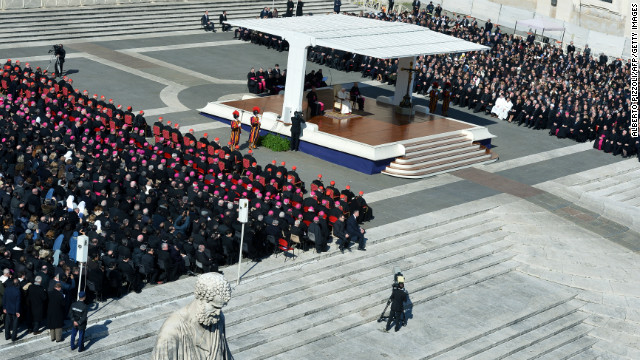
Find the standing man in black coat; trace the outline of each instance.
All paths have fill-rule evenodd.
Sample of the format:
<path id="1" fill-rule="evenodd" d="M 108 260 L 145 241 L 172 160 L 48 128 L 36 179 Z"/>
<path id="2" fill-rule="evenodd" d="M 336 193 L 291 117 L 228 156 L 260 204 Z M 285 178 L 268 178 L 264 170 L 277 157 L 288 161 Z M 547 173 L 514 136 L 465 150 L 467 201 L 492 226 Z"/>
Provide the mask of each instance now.
<path id="1" fill-rule="evenodd" d="M 77 347 L 79 352 L 84 352 L 84 336 L 87 324 L 88 316 L 87 317 L 88 311 L 87 305 L 84 302 L 86 296 L 84 291 L 79 292 L 79 300 L 73 303 L 70 309 L 69 316 L 73 324 L 70 345 L 72 351 L 74 351 Z M 78 341 L 76 344 L 76 335 L 78 335 Z"/>
<path id="2" fill-rule="evenodd" d="M 413 12 L 413 16 L 417 16 L 420 10 L 421 3 L 420 0 L 413 0 L 412 5 Z"/>
<path id="3" fill-rule="evenodd" d="M 31 313 L 31 317 L 32 325 L 31 330 L 35 336 L 41 334 L 40 328 L 40 324 L 44 316 L 44 310 L 47 298 L 47 294 L 45 289 L 41 286 L 42 280 L 42 276 L 36 276 L 33 284 L 28 288 L 27 295 L 27 303 L 29 307 Z"/>
<path id="4" fill-rule="evenodd" d="M 402 317 L 404 310 L 404 304 L 407 300 L 407 294 L 404 289 L 404 279 L 400 277 L 398 279 L 398 285 L 393 288 L 392 294 L 389 300 L 391 302 L 391 306 L 390 315 L 387 322 L 386 326 L 385 331 L 389 331 L 391 327 L 392 322 L 395 321 L 395 332 L 399 331 L 400 327 L 401 327 L 403 322 Z"/>
<path id="5" fill-rule="evenodd" d="M 65 303 L 64 295 L 62 292 L 62 284 L 57 282 L 54 286 L 54 290 L 50 292 L 49 296 L 47 312 L 47 325 L 49 330 L 51 341 L 62 342 L 62 329 L 64 325 Z"/>
<path id="6" fill-rule="evenodd" d="M 294 116 L 291 119 L 292 123 L 290 131 L 291 131 L 290 148 L 294 151 L 299 151 L 300 136 L 302 135 L 302 125 L 305 121 L 301 112 L 294 112 Z"/>
<path id="7" fill-rule="evenodd" d="M 17 277 L 5 282 L 6 287 L 3 299 L 3 312 L 5 315 L 4 331 L 5 329 L 5 340 L 9 340 L 10 337 L 13 343 L 17 340 L 17 335 L 18 321 L 20 317 L 21 294 L 20 289 L 20 281 Z"/>
<path id="8" fill-rule="evenodd" d="M 287 0 L 285 17 L 292 17 L 293 15 L 294 8 L 294 4 L 293 0 Z"/>
<path id="9" fill-rule="evenodd" d="M 303 16 L 303 6 L 304 4 L 302 0 L 298 0 L 297 5 L 296 12 L 296 16 Z"/>
<path id="10" fill-rule="evenodd" d="M 338 14 L 340 13 L 341 1 L 342 0 L 334 0 L 334 11 L 337 15 Z"/>

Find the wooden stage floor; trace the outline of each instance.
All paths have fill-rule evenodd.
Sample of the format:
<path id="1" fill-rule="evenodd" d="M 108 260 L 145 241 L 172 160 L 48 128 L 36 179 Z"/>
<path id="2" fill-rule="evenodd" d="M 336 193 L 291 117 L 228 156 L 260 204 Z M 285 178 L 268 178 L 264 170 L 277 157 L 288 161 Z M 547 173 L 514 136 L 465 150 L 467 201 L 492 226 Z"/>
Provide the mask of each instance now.
<path id="1" fill-rule="evenodd" d="M 474 127 L 474 125 L 449 119 L 436 115 L 417 114 L 412 116 L 397 114 L 393 106 L 384 104 L 378 104 L 375 99 L 366 98 L 363 112 L 354 110 L 354 114 L 358 116 L 340 120 L 323 116 L 316 116 L 306 121 L 318 125 L 319 131 L 338 136 L 355 141 L 374 146 L 419 138 L 466 129 Z M 283 94 L 243 100 L 229 101 L 222 104 L 250 112 L 254 106 L 260 107 L 261 111 L 271 112 L 281 115 L 282 106 L 284 98 Z M 325 102 L 325 111 L 331 110 L 332 103 Z M 308 115 L 306 101 L 303 101 L 303 111 Z"/>

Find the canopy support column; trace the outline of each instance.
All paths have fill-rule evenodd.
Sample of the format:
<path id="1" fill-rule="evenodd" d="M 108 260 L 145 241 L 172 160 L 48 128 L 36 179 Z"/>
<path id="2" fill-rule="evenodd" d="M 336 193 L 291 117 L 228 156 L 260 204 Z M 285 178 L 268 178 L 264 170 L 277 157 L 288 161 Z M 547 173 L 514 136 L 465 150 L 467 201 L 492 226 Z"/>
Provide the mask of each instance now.
<path id="1" fill-rule="evenodd" d="M 287 67 L 285 89 L 281 121 L 290 124 L 294 111 L 302 111 L 302 103 L 304 91 L 304 81 L 306 69 L 308 41 L 298 41 L 294 40 L 289 40 L 289 49 Z"/>

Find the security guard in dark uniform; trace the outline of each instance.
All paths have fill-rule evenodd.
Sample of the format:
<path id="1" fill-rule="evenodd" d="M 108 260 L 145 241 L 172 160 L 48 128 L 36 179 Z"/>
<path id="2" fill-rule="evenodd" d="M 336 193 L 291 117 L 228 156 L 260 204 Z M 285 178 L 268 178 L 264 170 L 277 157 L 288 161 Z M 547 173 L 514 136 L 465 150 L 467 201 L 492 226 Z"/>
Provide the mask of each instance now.
<path id="1" fill-rule="evenodd" d="M 395 331 L 398 332 L 403 323 L 404 304 L 407 300 L 407 294 L 404 288 L 404 277 L 399 276 L 397 277 L 398 285 L 393 287 L 392 294 L 389 300 L 391 304 L 390 314 L 386 326 L 385 331 L 389 331 L 392 323 L 395 319 Z"/>
<path id="2" fill-rule="evenodd" d="M 77 347 L 79 352 L 84 352 L 84 337 L 87 324 L 87 318 L 88 310 L 87 306 L 84 302 L 86 295 L 84 291 L 79 292 L 79 300 L 75 302 L 71 305 L 69 316 L 73 324 L 72 333 L 70 338 L 71 340 L 71 349 L 73 352 Z M 77 345 L 75 341 L 76 333 L 78 336 L 78 340 Z"/>

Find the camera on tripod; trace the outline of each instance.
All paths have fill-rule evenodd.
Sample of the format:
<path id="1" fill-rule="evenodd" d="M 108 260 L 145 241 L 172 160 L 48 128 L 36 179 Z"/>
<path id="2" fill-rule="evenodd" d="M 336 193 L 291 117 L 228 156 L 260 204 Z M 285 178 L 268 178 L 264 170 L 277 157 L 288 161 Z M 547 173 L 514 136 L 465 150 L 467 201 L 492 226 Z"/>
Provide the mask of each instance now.
<path id="1" fill-rule="evenodd" d="M 51 49 L 49 49 L 48 53 L 56 53 L 60 51 L 60 45 L 56 44 L 54 44 Z"/>
<path id="2" fill-rule="evenodd" d="M 404 277 L 399 267 L 394 267 L 393 271 L 394 277 L 394 281 L 392 285 L 392 289 L 394 289 L 399 288 L 401 283 L 404 284 Z"/>

